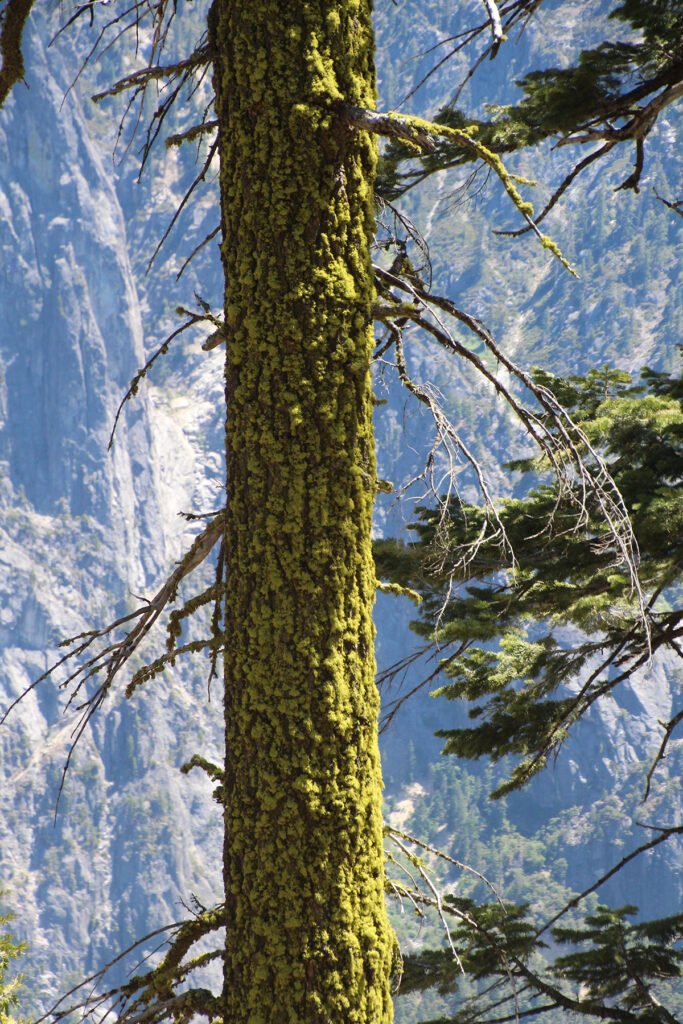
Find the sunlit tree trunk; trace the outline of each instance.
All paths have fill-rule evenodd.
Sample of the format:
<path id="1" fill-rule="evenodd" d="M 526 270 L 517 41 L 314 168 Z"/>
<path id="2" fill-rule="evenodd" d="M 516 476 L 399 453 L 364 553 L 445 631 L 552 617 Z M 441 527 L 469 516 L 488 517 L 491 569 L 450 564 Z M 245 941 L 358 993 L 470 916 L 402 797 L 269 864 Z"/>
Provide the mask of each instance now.
<path id="1" fill-rule="evenodd" d="M 375 475 L 370 374 L 372 280 L 369 249 L 373 228 L 374 145 L 368 136 L 345 126 L 333 113 L 334 100 L 374 106 L 373 41 L 368 0 L 288 2 L 281 0 L 215 0 L 210 18 L 220 139 L 226 329 L 227 575 L 225 678 L 226 785 L 225 789 L 226 1023 L 383 1024 L 392 1020 L 389 980 L 393 941 L 384 906 L 380 776 L 372 619 L 375 579 L 369 539 Z"/>

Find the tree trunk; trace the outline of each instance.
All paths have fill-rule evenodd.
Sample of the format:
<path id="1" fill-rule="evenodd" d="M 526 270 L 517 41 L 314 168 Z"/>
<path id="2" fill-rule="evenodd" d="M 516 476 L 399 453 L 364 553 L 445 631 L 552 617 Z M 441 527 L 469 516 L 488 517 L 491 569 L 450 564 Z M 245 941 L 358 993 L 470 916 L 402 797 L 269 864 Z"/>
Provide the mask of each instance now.
<path id="1" fill-rule="evenodd" d="M 368 136 L 342 125 L 330 109 L 334 100 L 374 106 L 373 42 L 369 0 L 286 2 L 279 0 L 214 0 L 210 21 L 220 145 L 226 328 L 227 579 L 225 673 L 225 885 L 226 897 L 225 1022 L 257 1024 L 387 1024 L 392 1016 L 389 980 L 393 941 L 384 906 L 380 776 L 372 620 L 375 580 L 370 541 L 375 472 L 370 373 L 372 279 L 369 250 L 373 229 L 374 145 Z"/>

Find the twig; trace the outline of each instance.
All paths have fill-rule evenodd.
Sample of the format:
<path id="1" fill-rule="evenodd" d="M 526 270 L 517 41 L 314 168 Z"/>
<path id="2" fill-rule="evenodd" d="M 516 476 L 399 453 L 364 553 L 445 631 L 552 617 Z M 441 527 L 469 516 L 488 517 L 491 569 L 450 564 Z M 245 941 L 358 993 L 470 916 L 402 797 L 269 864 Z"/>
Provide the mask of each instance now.
<path id="1" fill-rule="evenodd" d="M 39 684 L 54 673 L 59 667 L 84 653 L 97 640 L 107 636 L 127 623 L 137 620 L 135 625 L 119 641 L 112 641 L 99 652 L 73 671 L 59 687 L 63 689 L 76 682 L 68 700 L 65 711 L 73 704 L 86 681 L 103 671 L 106 677 L 92 695 L 75 708 L 82 713 L 72 733 L 72 741 L 62 773 L 55 809 L 56 814 L 67 773 L 76 746 L 90 720 L 104 701 L 115 679 L 139 647 L 169 602 L 174 601 L 179 583 L 205 560 L 223 533 L 224 513 L 220 512 L 196 538 L 187 552 L 155 596 L 133 612 L 121 617 L 102 629 L 89 631 L 62 642 L 60 647 L 74 647 L 24 690 L 10 705 L 0 719 L 1 725 L 13 709 Z M 196 642 L 174 650 L 175 655 L 197 648 Z M 134 676 L 131 685 L 142 675 L 151 671 L 154 666 L 147 666 Z M 157 660 L 159 664 L 168 662 L 173 654 L 168 654 Z M 212 643 L 201 641 L 203 647 Z"/>
<path id="2" fill-rule="evenodd" d="M 655 187 L 653 187 L 653 191 L 657 199 L 674 212 L 683 218 L 683 200 L 676 201 L 672 202 L 665 199 L 659 195 Z"/>
<path id="3" fill-rule="evenodd" d="M 208 47 L 203 47 L 196 50 L 186 59 L 170 65 L 164 65 L 148 66 L 130 74 L 119 80 L 106 90 L 91 97 L 94 102 L 99 102 L 106 98 L 115 96 L 125 91 L 141 86 L 145 86 L 151 81 L 166 78 L 174 77 L 183 71 L 209 63 L 213 55 Z"/>
<path id="4" fill-rule="evenodd" d="M 646 777 L 646 785 L 643 797 L 640 802 L 643 803 L 647 800 L 650 790 L 652 777 L 657 766 L 664 759 L 667 746 L 672 733 L 676 727 L 683 719 L 683 709 L 676 713 L 672 719 L 664 726 L 664 723 L 659 722 L 665 729 L 664 736 L 655 758 L 651 765 Z"/>
<path id="5" fill-rule="evenodd" d="M 649 842 L 640 846 L 624 857 L 615 865 L 588 888 L 571 900 L 536 932 L 536 939 L 549 929 L 563 916 L 571 909 L 575 908 L 587 896 L 596 890 L 617 873 L 628 863 L 642 853 L 654 848 L 675 834 L 683 834 L 683 826 L 672 826 L 658 829 L 660 835 Z"/>
<path id="6" fill-rule="evenodd" d="M 440 894 L 419 859 L 410 853 L 400 838 L 398 833 L 392 830 L 389 834 L 395 844 L 409 861 L 417 868 L 423 880 L 432 892 L 434 899 L 434 905 L 440 917 L 452 955 L 463 975 L 465 974 L 465 969 L 454 945 L 449 927 L 444 914 L 444 910 Z"/>
<path id="7" fill-rule="evenodd" d="M 218 149 L 218 141 L 215 139 L 210 148 L 204 164 L 200 172 L 189 187 L 180 203 L 177 207 L 168 225 L 147 264 L 146 272 L 148 273 L 163 245 L 169 235 L 182 211 L 197 187 L 204 179 L 209 169 L 214 156 Z"/>

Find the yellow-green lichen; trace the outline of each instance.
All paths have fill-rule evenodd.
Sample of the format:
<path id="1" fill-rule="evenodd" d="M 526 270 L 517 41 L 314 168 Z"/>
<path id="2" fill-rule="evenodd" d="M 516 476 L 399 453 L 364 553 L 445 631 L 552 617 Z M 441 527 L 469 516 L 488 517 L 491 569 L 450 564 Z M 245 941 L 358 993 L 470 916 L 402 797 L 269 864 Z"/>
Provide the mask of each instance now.
<path id="1" fill-rule="evenodd" d="M 224 1019 L 234 1024 L 313 1024 L 389 1024 L 392 1014 L 389 983 L 393 942 L 384 907 L 380 769 L 377 741 L 378 698 L 374 682 L 372 607 L 375 579 L 369 540 L 375 478 L 370 362 L 373 291 L 369 249 L 373 228 L 372 182 L 377 154 L 366 135 L 352 131 L 328 111 L 339 97 L 367 107 L 374 105 L 370 0 L 291 4 L 268 0 L 245 4 L 214 0 L 215 104 L 222 125 L 220 182 L 224 236 L 222 254 L 226 279 L 226 439 L 227 463 L 225 660 L 225 838 L 226 936 Z"/>
<path id="2" fill-rule="evenodd" d="M 424 147 L 419 141 L 419 136 L 444 138 L 471 151 L 491 168 L 500 180 L 513 204 L 524 217 L 530 220 L 533 216 L 533 204 L 524 200 L 514 185 L 518 184 L 534 188 L 535 182 L 508 171 L 500 157 L 474 138 L 476 126 L 457 129 L 417 117 L 394 114 L 387 115 L 400 123 L 402 128 L 416 133 L 413 139 L 401 137 L 402 144 L 422 155 Z M 558 245 L 549 237 L 541 234 L 535 229 L 541 243 L 574 277 L 578 277 L 576 271 L 562 253 Z"/>

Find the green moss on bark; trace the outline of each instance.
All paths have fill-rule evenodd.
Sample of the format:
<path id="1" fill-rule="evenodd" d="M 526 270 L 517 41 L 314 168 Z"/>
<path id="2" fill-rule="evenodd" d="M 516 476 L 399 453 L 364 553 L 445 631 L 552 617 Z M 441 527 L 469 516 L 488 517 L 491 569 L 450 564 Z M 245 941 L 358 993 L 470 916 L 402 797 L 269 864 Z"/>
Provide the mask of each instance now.
<path id="1" fill-rule="evenodd" d="M 369 537 L 375 478 L 370 376 L 372 279 L 368 250 L 373 228 L 372 185 L 376 155 L 369 136 L 342 125 L 328 107 L 334 99 L 374 107 L 373 44 L 368 0 L 286 3 L 276 0 L 242 3 L 215 0 L 211 18 L 220 139 L 225 295 L 228 491 L 227 518 L 225 886 L 227 915 L 225 1017 L 231 1024 L 384 1023 L 392 1019 L 389 979 L 393 942 L 384 907 L 380 774 L 371 612 L 376 584 Z"/>

